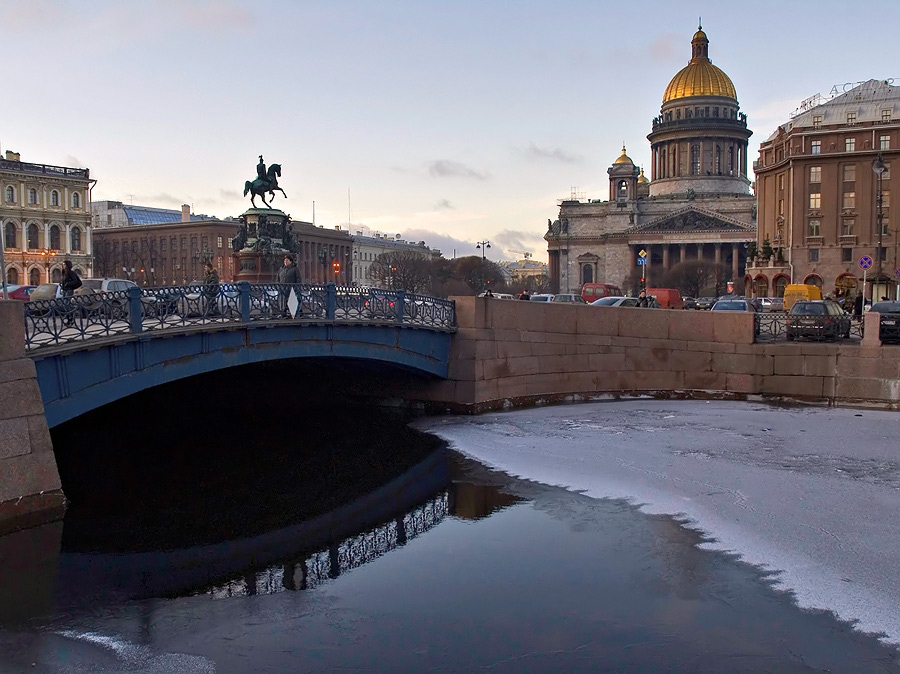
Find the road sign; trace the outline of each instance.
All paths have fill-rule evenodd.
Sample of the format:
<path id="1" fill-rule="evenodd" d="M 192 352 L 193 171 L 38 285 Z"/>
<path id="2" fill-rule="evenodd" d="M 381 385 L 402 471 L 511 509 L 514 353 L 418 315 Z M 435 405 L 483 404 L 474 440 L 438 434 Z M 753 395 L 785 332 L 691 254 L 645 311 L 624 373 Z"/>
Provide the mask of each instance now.
<path id="1" fill-rule="evenodd" d="M 873 264 L 873 259 L 869 256 L 864 256 L 860 258 L 858 263 L 860 268 L 864 270 L 867 270 L 871 268 Z"/>
<path id="2" fill-rule="evenodd" d="M 900 268 L 896 268 L 898 269 L 895 269 L 895 274 L 899 279 L 900 277 Z"/>
<path id="3" fill-rule="evenodd" d="M 638 258 L 637 260 L 637 264 L 640 265 L 646 265 L 648 261 L 647 260 L 646 258 Z"/>
<path id="4" fill-rule="evenodd" d="M 642 259 L 646 258 L 647 254 L 647 253 L 643 248 L 638 254 Z"/>

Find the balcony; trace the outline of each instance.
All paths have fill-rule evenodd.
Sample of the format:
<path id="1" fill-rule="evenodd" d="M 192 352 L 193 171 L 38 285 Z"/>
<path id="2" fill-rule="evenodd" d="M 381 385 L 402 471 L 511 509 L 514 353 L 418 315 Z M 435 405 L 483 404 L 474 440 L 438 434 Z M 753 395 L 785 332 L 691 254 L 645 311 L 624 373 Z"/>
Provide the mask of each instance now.
<path id="1" fill-rule="evenodd" d="M 89 179 L 89 169 L 72 168 L 30 163 L 0 159 L 0 171 L 8 171 L 50 175 L 64 177 Z"/>

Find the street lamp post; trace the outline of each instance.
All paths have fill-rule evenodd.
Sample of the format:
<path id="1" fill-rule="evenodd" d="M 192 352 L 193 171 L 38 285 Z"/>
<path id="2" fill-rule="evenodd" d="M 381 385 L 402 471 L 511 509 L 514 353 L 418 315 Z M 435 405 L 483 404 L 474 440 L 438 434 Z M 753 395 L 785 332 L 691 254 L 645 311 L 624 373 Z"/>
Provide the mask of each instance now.
<path id="1" fill-rule="evenodd" d="M 326 270 L 327 258 L 327 251 L 325 247 L 320 247 L 318 253 L 318 257 L 322 265 L 323 273 L 323 283 L 327 283 L 327 274 Z"/>
<path id="2" fill-rule="evenodd" d="M 476 248 L 481 250 L 482 263 L 481 268 L 481 278 L 482 292 L 486 291 L 485 276 L 485 257 L 486 249 L 489 249 L 491 246 L 489 241 L 486 240 L 477 242 Z"/>
<path id="3" fill-rule="evenodd" d="M 47 248 L 45 248 L 40 251 L 40 255 L 44 258 L 46 268 L 47 280 L 46 278 L 47 284 L 51 282 L 50 270 L 51 258 L 57 256 L 57 251 Z"/>
<path id="4" fill-rule="evenodd" d="M 877 213 L 876 217 L 877 227 L 876 274 L 876 278 L 880 284 L 882 280 L 882 248 L 883 226 L 883 195 L 882 186 L 883 174 L 886 168 L 881 153 L 879 153 L 872 166 L 873 170 L 877 177 L 877 194 L 876 199 Z M 876 301 L 874 291 L 875 287 L 875 283 L 873 282 L 872 302 Z"/>

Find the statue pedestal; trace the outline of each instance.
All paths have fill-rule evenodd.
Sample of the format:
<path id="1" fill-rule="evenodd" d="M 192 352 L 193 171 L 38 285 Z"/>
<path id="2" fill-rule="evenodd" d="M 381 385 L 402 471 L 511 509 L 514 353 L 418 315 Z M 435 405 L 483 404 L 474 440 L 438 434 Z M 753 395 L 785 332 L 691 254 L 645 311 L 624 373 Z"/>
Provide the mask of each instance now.
<path id="1" fill-rule="evenodd" d="M 243 247 L 233 253 L 235 282 L 245 281 L 253 283 L 262 283 L 275 282 L 285 254 L 292 251 L 292 243 L 290 231 L 290 216 L 278 209 L 252 208 L 244 212 L 240 217 L 242 224 L 238 237 L 243 243 Z"/>

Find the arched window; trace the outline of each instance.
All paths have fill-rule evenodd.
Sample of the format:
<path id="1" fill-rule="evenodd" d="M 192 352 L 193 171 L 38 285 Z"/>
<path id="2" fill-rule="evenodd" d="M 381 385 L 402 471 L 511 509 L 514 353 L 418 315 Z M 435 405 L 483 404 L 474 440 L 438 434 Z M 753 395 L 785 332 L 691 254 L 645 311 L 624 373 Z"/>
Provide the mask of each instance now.
<path id="1" fill-rule="evenodd" d="M 72 252 L 81 252 L 82 249 L 81 244 L 81 230 L 76 227 L 71 230 L 71 248 Z"/>
<path id="2" fill-rule="evenodd" d="M 7 271 L 7 283 L 12 284 L 18 284 L 19 276 L 18 270 L 14 268 L 9 268 Z"/>
<path id="3" fill-rule="evenodd" d="M 15 191 L 13 187 L 9 186 L 5 189 L 6 201 L 9 203 L 15 203 Z"/>
<path id="4" fill-rule="evenodd" d="M 721 147 L 718 145 L 716 145 L 715 152 L 715 165 L 714 170 L 717 175 L 721 175 L 722 173 L 721 159 L 722 159 Z"/>
<path id="5" fill-rule="evenodd" d="M 54 224 L 50 229 L 50 243 L 49 247 L 53 250 L 60 250 L 60 228 Z"/>
<path id="6" fill-rule="evenodd" d="M 74 192 L 72 195 L 72 207 L 75 208 L 80 208 L 81 204 L 80 194 L 78 192 Z"/>
<path id="7" fill-rule="evenodd" d="M 54 268 L 51 273 L 51 282 L 55 283 L 59 283 L 61 280 L 61 270 L 58 268 Z"/>
<path id="8" fill-rule="evenodd" d="M 734 175 L 734 148 L 729 146 L 728 151 L 728 169 L 729 175 Z"/>
<path id="9" fill-rule="evenodd" d="M 700 175 L 700 148 L 699 144 L 692 144 L 690 152 L 691 170 L 691 175 Z"/>
<path id="10" fill-rule="evenodd" d="M 756 277 L 754 285 L 754 297 L 768 297 L 768 291 L 769 283 L 767 277 L 760 275 Z"/>
<path id="11" fill-rule="evenodd" d="M 27 226 L 27 245 L 28 249 L 37 249 L 41 247 L 40 242 L 39 230 L 36 224 L 33 223 Z"/>
<path id="12" fill-rule="evenodd" d="M 626 180 L 620 180 L 617 185 L 617 200 L 626 200 L 628 196 L 628 184 Z"/>
<path id="13" fill-rule="evenodd" d="M 30 188 L 27 192 L 27 199 L 29 205 L 37 205 L 37 192 L 34 188 Z"/>
<path id="14" fill-rule="evenodd" d="M 8 221 L 5 225 L 4 230 L 5 248 L 14 249 L 18 247 L 17 242 L 17 229 L 14 223 Z"/>
<path id="15" fill-rule="evenodd" d="M 787 276 L 777 276 L 774 281 L 774 297 L 784 297 L 785 287 L 789 284 L 790 280 Z"/>
<path id="16" fill-rule="evenodd" d="M 804 284 L 811 285 L 815 286 L 821 289 L 823 286 L 823 281 L 821 277 L 817 274 L 809 274 L 804 280 Z"/>
<path id="17" fill-rule="evenodd" d="M 589 283 L 593 283 L 593 264 L 587 263 L 582 265 L 582 284 Z"/>
<path id="18" fill-rule="evenodd" d="M 40 272 L 39 268 L 33 267 L 29 273 L 29 284 L 35 286 L 40 285 L 41 281 Z"/>
<path id="19" fill-rule="evenodd" d="M 50 196 L 50 205 L 54 207 L 59 207 L 59 192 L 56 190 L 52 190 Z"/>

